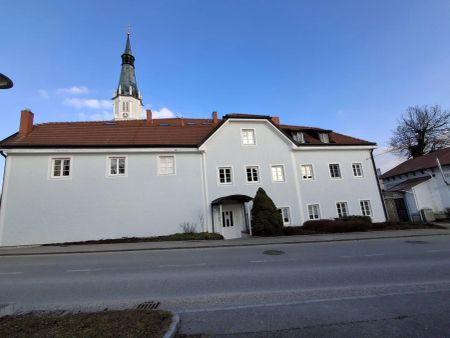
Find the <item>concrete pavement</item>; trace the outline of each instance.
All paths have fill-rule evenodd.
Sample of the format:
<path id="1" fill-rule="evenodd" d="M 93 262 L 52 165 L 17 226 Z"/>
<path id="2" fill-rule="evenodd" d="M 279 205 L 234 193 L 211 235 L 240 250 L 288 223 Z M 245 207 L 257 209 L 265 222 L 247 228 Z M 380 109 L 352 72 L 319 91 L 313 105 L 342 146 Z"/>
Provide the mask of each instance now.
<path id="1" fill-rule="evenodd" d="M 445 337 L 450 331 L 450 322 L 443 317 L 450 312 L 450 236 L 433 235 L 418 237 L 406 237 L 359 241 L 277 244 L 251 246 L 143 251 L 102 252 L 64 255 L 10 256 L 0 258 L 0 304 L 6 304 L 10 311 L 37 309 L 94 309 L 131 307 L 145 301 L 159 301 L 161 309 L 168 309 L 179 313 L 181 320 L 180 331 L 187 334 L 206 333 L 214 336 L 287 337 L 330 335 L 340 337 L 352 336 L 383 337 L 390 336 Z"/>
<path id="2" fill-rule="evenodd" d="M 325 242 L 345 241 L 379 239 L 443 235 L 447 236 L 450 235 L 450 223 L 439 223 L 439 225 L 449 226 L 447 229 L 424 229 L 381 231 L 346 233 L 291 236 L 267 237 L 255 237 L 227 240 L 206 240 L 184 241 L 145 242 L 135 243 L 97 244 L 82 245 L 38 246 L 0 247 L 0 256 L 23 255 L 71 254 L 81 253 L 104 252 L 137 251 L 182 249 L 210 248 L 269 245 L 280 244 L 317 243 Z"/>

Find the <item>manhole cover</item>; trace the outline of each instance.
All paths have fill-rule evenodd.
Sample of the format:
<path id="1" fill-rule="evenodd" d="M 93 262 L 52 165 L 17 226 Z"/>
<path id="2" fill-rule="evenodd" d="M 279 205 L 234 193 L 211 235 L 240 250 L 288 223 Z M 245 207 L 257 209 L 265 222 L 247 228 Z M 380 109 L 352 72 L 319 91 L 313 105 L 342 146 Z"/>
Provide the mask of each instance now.
<path id="1" fill-rule="evenodd" d="M 263 254 L 270 255 L 281 255 L 285 253 L 284 251 L 278 250 L 267 250 L 263 252 Z"/>
<path id="2" fill-rule="evenodd" d="M 150 302 L 145 302 L 138 305 L 137 308 L 137 309 L 142 310 L 155 310 L 159 307 L 160 303 L 161 302 L 152 301 L 148 301 Z"/>
<path id="3" fill-rule="evenodd" d="M 408 240 L 410 241 L 405 241 L 405 243 L 412 244 L 427 244 L 429 243 L 425 241 L 415 240 Z"/>

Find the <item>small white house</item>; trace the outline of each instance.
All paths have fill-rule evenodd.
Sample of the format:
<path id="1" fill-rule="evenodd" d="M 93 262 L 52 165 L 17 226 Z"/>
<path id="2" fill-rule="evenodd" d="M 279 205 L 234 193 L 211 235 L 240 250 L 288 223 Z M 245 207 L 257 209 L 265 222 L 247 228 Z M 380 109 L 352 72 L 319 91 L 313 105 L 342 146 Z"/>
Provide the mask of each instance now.
<path id="1" fill-rule="evenodd" d="M 150 109 L 141 120 L 142 98 L 136 83 L 134 61 L 128 36 L 125 51 L 122 55 L 122 67 L 119 85 L 115 93 L 113 120 L 93 122 L 69 122 L 34 124 L 32 111 L 22 111 L 19 131 L 0 142 L 0 151 L 6 159 L 0 214 L 0 246 L 80 241 L 123 237 L 164 235 L 180 232 L 180 224 L 187 222 L 196 224 L 198 231 L 217 232 L 229 239 L 251 234 L 250 223 L 251 201 L 259 187 L 263 187 L 278 207 L 286 226 L 300 226 L 307 220 L 354 215 L 368 215 L 375 221 L 382 221 L 386 219 L 372 155 L 376 144 L 320 128 L 285 125 L 281 124 L 278 117 L 258 115 L 228 114 L 219 119 L 215 111 L 209 119 L 174 118 L 170 119 L 153 119 Z"/>
<path id="2" fill-rule="evenodd" d="M 381 176 L 384 188 L 384 194 L 387 208 L 390 219 L 395 220 L 410 221 L 428 221 L 437 218 L 447 218 L 450 210 L 450 148 L 445 148 L 422 156 L 405 161 L 387 172 Z"/>

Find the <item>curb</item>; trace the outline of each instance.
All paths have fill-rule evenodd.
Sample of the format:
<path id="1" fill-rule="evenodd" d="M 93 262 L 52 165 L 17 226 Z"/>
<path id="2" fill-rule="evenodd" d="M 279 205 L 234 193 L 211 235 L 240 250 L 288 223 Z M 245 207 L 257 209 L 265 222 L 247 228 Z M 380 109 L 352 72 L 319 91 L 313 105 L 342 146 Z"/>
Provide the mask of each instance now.
<path id="1" fill-rule="evenodd" d="M 172 338 L 176 335 L 178 328 L 180 320 L 180 318 L 178 314 L 171 312 L 172 314 L 172 321 L 167 332 L 164 334 L 163 338 Z"/>
<path id="2" fill-rule="evenodd" d="M 320 243 L 333 242 L 339 242 L 382 239 L 399 238 L 417 237 L 440 236 L 450 236 L 450 232 L 446 233 L 417 234 L 401 235 L 395 235 L 375 237 L 370 237 L 335 239 L 321 239 L 306 241 L 284 241 L 265 243 L 228 244 L 215 245 L 195 246 L 187 247 L 179 246 L 156 248 L 136 248 L 122 249 L 88 250 L 67 251 L 55 252 L 53 251 L 43 252 L 0 253 L 0 257 L 11 256 L 26 256 L 49 255 L 81 254 L 87 254 L 121 252 L 157 251 L 164 250 L 208 249 L 213 248 L 240 247 L 262 246 L 275 245 Z"/>

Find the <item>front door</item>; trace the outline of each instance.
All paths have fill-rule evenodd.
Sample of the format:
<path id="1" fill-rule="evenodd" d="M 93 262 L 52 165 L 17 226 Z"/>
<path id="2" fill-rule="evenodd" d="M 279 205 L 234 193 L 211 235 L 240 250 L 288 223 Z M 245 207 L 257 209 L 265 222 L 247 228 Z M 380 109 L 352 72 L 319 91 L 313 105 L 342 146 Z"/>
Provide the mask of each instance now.
<path id="1" fill-rule="evenodd" d="M 222 232 L 225 239 L 240 238 L 242 235 L 243 226 L 242 222 L 242 218 L 241 205 L 223 205 L 222 210 L 221 220 L 222 226 Z"/>

